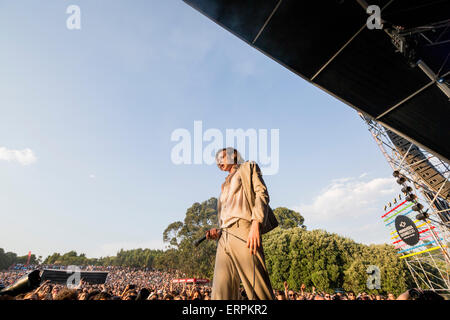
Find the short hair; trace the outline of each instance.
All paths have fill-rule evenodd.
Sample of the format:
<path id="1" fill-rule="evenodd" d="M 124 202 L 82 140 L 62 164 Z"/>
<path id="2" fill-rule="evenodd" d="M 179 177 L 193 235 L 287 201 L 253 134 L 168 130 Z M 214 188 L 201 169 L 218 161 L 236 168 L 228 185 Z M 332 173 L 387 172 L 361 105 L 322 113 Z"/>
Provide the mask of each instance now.
<path id="1" fill-rule="evenodd" d="M 67 288 L 65 288 L 58 292 L 58 293 L 53 300 L 78 300 L 78 294 L 76 290 Z"/>
<path id="2" fill-rule="evenodd" d="M 96 295 L 96 300 L 110 300 L 112 298 L 111 294 L 110 294 L 107 292 L 104 291 L 100 292 L 100 293 Z"/>
<path id="3" fill-rule="evenodd" d="M 150 291 L 146 288 L 142 288 L 139 292 L 136 298 L 136 300 L 143 300 L 147 299 L 150 294 Z"/>
<path id="4" fill-rule="evenodd" d="M 86 300 L 97 300 L 97 295 L 101 293 L 99 290 L 96 290 L 89 292 L 86 298 Z"/>
<path id="5" fill-rule="evenodd" d="M 410 298 L 410 300 L 420 300 L 425 301 L 423 300 L 436 301 L 444 300 L 446 299 L 434 291 L 430 290 L 426 290 L 414 289 L 416 288 L 408 290 L 408 291 Z"/>
<path id="6" fill-rule="evenodd" d="M 232 157 L 234 165 L 235 164 L 240 164 L 244 163 L 244 160 L 241 155 L 237 149 L 230 147 L 226 147 L 228 148 L 223 148 L 217 151 L 215 156 L 216 164 L 218 164 L 220 159 L 219 159 L 224 151 L 226 152 L 227 156 Z"/>

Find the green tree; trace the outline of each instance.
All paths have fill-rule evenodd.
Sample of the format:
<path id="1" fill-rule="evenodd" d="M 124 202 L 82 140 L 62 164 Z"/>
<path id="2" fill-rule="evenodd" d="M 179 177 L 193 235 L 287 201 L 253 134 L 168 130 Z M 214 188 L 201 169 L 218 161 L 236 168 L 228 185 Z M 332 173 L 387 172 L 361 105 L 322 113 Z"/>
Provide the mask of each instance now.
<path id="1" fill-rule="evenodd" d="M 309 289 L 313 286 L 322 291 L 332 291 L 336 288 L 342 288 L 359 292 L 364 291 L 374 293 L 382 293 L 391 292 L 398 294 L 413 286 L 413 280 L 404 262 L 400 260 L 393 246 L 387 245 L 374 245 L 368 246 L 357 243 L 350 239 L 320 230 L 307 231 L 299 227 L 288 229 L 277 229 L 263 236 L 263 243 L 265 251 L 267 266 L 273 287 L 279 289 L 283 289 L 283 281 L 287 281 L 291 288 L 298 290 L 303 282 Z M 381 290 L 368 290 L 366 285 L 368 276 L 366 270 L 369 265 L 376 265 L 381 271 Z"/>
<path id="2" fill-rule="evenodd" d="M 159 266 L 163 261 L 168 266 L 177 266 L 177 269 L 191 276 L 202 277 L 212 277 L 214 265 L 216 246 L 216 242 L 212 241 L 207 241 L 196 247 L 193 245 L 194 241 L 204 236 L 207 230 L 218 226 L 217 221 L 217 198 L 212 198 L 201 203 L 194 203 L 191 207 L 187 209 L 184 221 L 178 221 L 170 224 L 163 233 L 163 240 L 171 246 L 175 251 L 167 250 L 167 257 L 159 257 L 158 262 Z"/>
<path id="3" fill-rule="evenodd" d="M 304 217 L 299 213 L 293 210 L 283 207 L 279 207 L 274 210 L 273 211 L 278 221 L 279 225 L 279 227 L 283 229 L 287 229 L 297 227 L 302 227 L 304 222 Z"/>
<path id="4" fill-rule="evenodd" d="M 17 254 L 12 252 L 7 252 L 2 248 L 0 248 L 0 270 L 7 269 L 12 265 L 17 263 L 26 264 L 28 260 L 28 255 L 22 256 L 17 256 Z M 38 261 L 35 254 L 31 254 L 29 263 L 32 264 L 36 264 L 39 262 Z"/>

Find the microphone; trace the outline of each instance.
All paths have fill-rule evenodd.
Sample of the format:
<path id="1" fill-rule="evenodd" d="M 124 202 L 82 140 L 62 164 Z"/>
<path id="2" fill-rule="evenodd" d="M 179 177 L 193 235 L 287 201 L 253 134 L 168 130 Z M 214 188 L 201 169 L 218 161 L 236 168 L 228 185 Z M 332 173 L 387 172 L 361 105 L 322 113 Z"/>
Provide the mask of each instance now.
<path id="1" fill-rule="evenodd" d="M 205 240 L 206 240 L 206 235 L 201 238 L 195 241 L 194 242 L 194 246 L 196 247 Z"/>
<path id="2" fill-rule="evenodd" d="M 196 247 L 200 244 L 207 239 L 206 236 L 206 235 L 201 238 L 194 241 L 194 246 Z M 220 237 L 221 231 L 223 229 L 217 229 L 219 233 L 219 237 Z"/>

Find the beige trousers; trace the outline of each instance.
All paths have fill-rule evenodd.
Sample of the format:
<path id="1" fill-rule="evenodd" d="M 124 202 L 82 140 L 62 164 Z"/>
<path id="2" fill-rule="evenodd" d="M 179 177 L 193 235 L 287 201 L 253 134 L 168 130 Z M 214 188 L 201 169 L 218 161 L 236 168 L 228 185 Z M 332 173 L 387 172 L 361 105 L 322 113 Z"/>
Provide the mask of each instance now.
<path id="1" fill-rule="evenodd" d="M 258 250 L 256 255 L 252 255 L 246 243 L 251 225 L 249 221 L 241 219 L 229 227 L 222 231 L 221 237 L 219 238 L 216 256 L 212 293 L 212 300 L 236 300 L 240 299 L 240 280 L 242 282 L 248 298 L 251 300 L 273 300 L 274 298 L 269 276 L 265 265 L 264 254 L 262 246 Z"/>

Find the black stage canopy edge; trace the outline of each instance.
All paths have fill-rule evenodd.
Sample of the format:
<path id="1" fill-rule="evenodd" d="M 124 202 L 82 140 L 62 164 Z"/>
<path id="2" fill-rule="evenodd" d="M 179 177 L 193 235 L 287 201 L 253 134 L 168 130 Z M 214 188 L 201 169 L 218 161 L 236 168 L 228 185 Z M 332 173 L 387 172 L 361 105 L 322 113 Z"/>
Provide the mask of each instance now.
<path id="1" fill-rule="evenodd" d="M 450 104 L 448 98 L 437 86 L 435 80 L 431 80 L 419 67 L 412 67 L 401 53 L 396 52 L 389 36 L 382 30 L 369 30 L 366 25 L 368 15 L 357 0 L 316 0 L 312 1 L 284 0 L 182 0 L 186 3 L 254 48 L 314 85 L 365 115 L 375 119 L 389 129 L 444 160 L 450 163 L 450 131 L 448 124 L 450 117 Z M 411 27 L 416 27 L 450 18 L 450 0 L 374 0 L 367 3 L 379 5 L 382 10 L 382 17 L 389 21 Z M 450 52 L 450 43 L 439 46 L 432 54 L 442 57 Z M 442 65 L 445 71 L 449 69 L 450 59 L 443 66 L 441 60 L 427 61 L 425 56 L 423 59 L 429 66 Z M 450 38 L 450 31 L 444 35 Z"/>

